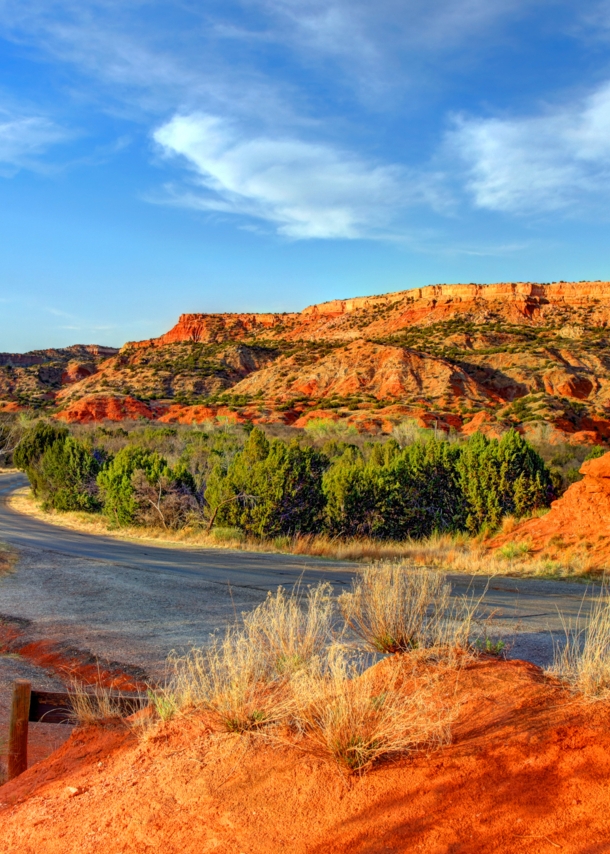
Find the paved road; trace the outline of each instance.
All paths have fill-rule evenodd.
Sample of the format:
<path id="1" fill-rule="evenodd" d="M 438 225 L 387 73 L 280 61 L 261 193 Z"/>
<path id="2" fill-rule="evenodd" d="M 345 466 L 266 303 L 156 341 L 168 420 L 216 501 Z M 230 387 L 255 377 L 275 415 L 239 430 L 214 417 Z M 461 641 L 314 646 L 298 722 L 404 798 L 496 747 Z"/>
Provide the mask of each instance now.
<path id="1" fill-rule="evenodd" d="M 55 526 L 15 512 L 2 499 L 28 482 L 22 474 L 0 474 L 0 540 L 16 546 L 22 555 L 16 572 L 4 580 L 0 588 L 0 613 L 32 620 L 40 634 L 64 639 L 103 656 L 129 662 L 157 671 L 169 650 L 205 641 L 211 631 L 222 626 L 231 616 L 260 602 L 268 590 L 300 582 L 330 581 L 337 592 L 350 583 L 355 564 L 297 556 L 156 545 L 90 535 Z M 450 575 L 454 593 L 483 594 L 486 608 L 497 613 L 492 634 L 512 637 L 513 655 L 544 664 L 550 660 L 552 649 L 551 631 L 561 638 L 564 620 L 581 625 L 590 607 L 590 596 L 582 585 L 563 582 L 497 577 L 491 578 Z"/>

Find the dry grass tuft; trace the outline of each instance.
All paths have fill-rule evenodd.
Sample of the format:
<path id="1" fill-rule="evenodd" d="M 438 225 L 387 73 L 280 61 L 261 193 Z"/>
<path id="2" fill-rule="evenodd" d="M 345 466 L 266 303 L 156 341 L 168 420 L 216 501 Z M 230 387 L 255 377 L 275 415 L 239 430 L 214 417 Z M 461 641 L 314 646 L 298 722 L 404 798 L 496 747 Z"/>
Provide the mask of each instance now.
<path id="1" fill-rule="evenodd" d="M 109 722 L 124 718 L 138 709 L 136 703 L 132 710 L 126 709 L 125 704 L 121 702 L 121 694 L 113 690 L 100 685 L 91 686 L 78 682 L 72 682 L 68 692 L 70 697 L 73 713 L 73 718 L 76 724 L 83 726 Z"/>
<path id="2" fill-rule="evenodd" d="M 363 773 L 375 762 L 381 759 L 440 746 L 449 740 L 452 712 L 441 703 L 434 679 L 407 679 L 402 668 L 372 667 L 361 673 L 359 663 L 348 657 L 344 648 L 335 645 L 328 650 L 328 654 L 316 667 L 304 670 L 294 676 L 292 685 L 296 708 L 295 723 L 306 736 L 309 749 L 331 757 L 345 773 Z"/>
<path id="3" fill-rule="evenodd" d="M 346 624 L 374 651 L 384 653 L 400 652 L 430 646 L 432 638 L 436 638 L 438 621 L 442 619 L 449 604 L 451 589 L 442 574 L 426 568 L 410 566 L 403 563 L 381 563 L 362 569 L 357 580 L 353 582 L 351 591 L 343 593 L 339 599 L 339 607 Z"/>
<path id="4" fill-rule="evenodd" d="M 586 628 L 579 631 L 572 631 L 570 626 L 566 626 L 566 642 L 563 646 L 556 645 L 553 665 L 549 671 L 552 675 L 565 680 L 580 692 L 590 699 L 604 699 L 610 697 L 610 586 L 605 582 L 595 602 Z"/>
<path id="5" fill-rule="evenodd" d="M 465 619 L 452 620 L 459 613 L 449 602 L 449 587 L 441 573 L 386 564 L 364 570 L 361 585 L 342 598 L 342 608 L 372 649 L 379 650 L 378 635 L 386 639 L 391 622 L 392 640 L 384 649 L 403 650 L 426 647 L 426 655 L 413 654 L 364 669 L 365 658 L 337 642 L 333 635 L 333 602 L 331 586 L 324 583 L 306 590 L 279 590 L 220 638 L 214 638 L 209 646 L 170 660 L 172 672 L 165 690 L 155 692 L 154 705 L 163 721 L 177 714 L 207 713 L 224 731 L 263 735 L 293 742 L 296 732 L 304 736 L 301 747 L 333 758 L 344 771 L 362 773 L 378 759 L 442 744 L 449 736 L 452 704 L 443 703 L 438 687 L 437 668 L 429 665 L 429 648 L 455 650 L 460 642 L 467 644 L 470 626 Z M 367 591 L 373 604 L 374 626 L 363 604 Z"/>
<path id="6" fill-rule="evenodd" d="M 156 694 L 154 703 L 160 716 L 166 719 L 177 711 L 185 713 L 191 710 L 204 709 L 212 713 L 226 730 L 234 732 L 258 730 L 287 720 L 293 712 L 294 705 L 289 683 L 291 674 L 310 665 L 311 661 L 322 653 L 331 638 L 332 590 L 329 584 L 323 583 L 304 592 L 298 588 L 289 593 L 280 588 L 253 611 L 243 616 L 243 627 L 230 627 L 222 639 L 215 638 L 206 649 L 193 649 L 188 655 L 169 659 L 172 672 L 167 689 Z"/>
<path id="7" fill-rule="evenodd" d="M 470 637 L 475 620 L 479 600 L 451 600 L 451 587 L 444 574 L 429 568 L 402 563 L 380 563 L 361 570 L 357 579 L 352 582 L 352 590 L 339 596 L 339 607 L 346 623 L 370 650 L 383 653 L 405 652 L 416 649 L 434 651 L 448 655 L 470 649 Z"/>
<path id="8" fill-rule="evenodd" d="M 313 658 L 320 655 L 331 639 L 333 607 L 332 588 L 329 583 L 321 583 L 303 592 L 298 586 L 288 595 L 281 586 L 275 593 L 269 593 L 265 602 L 244 617 L 244 630 L 251 642 L 266 652 L 272 672 L 280 676 L 293 672 L 309 664 Z"/>
<path id="9" fill-rule="evenodd" d="M 286 678 L 279 678 L 272 668 L 267 650 L 262 646 L 254 644 L 246 633 L 235 628 L 229 628 L 222 639 L 213 639 L 210 645 L 203 649 L 194 649 L 184 656 L 170 658 L 170 665 L 173 671 L 168 687 L 160 696 L 165 705 L 183 713 L 201 710 L 209 711 L 228 732 L 242 732 L 254 730 L 284 721 L 293 711 Z"/>

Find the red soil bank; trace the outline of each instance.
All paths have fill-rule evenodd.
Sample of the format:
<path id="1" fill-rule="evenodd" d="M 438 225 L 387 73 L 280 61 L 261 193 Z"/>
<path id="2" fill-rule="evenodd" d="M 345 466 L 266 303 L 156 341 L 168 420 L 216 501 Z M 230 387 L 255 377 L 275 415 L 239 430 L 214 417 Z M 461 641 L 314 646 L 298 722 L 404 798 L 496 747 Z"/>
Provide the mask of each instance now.
<path id="1" fill-rule="evenodd" d="M 36 665 L 54 673 L 68 684 L 75 682 L 87 685 L 94 685 L 128 692 L 146 690 L 146 683 L 126 673 L 117 666 L 101 662 L 86 652 L 66 647 L 54 641 L 46 639 L 34 640 L 28 639 L 19 628 L 9 623 L 2 623 L 0 627 L 0 654 L 17 654 Z"/>
<path id="2" fill-rule="evenodd" d="M 494 538 L 489 542 L 492 548 L 499 547 L 510 541 L 529 541 L 535 553 L 552 547 L 579 549 L 586 553 L 590 567 L 602 567 L 610 564 L 610 452 L 602 457 L 584 462 L 579 471 L 584 475 L 583 480 L 571 485 L 561 498 L 552 503 L 549 513 L 541 517 L 525 521 L 511 532 Z"/>
<path id="3" fill-rule="evenodd" d="M 556 683 L 546 680 L 537 668 L 522 662 L 481 661 L 461 671 L 455 697 L 460 709 L 451 745 L 435 752 L 380 765 L 364 777 L 345 781 L 330 762 L 307 752 L 307 743 L 271 745 L 234 735 L 213 733 L 203 720 L 176 720 L 144 738 L 125 728 L 79 731 L 55 754 L 0 790 L 0 852 L 44 852 L 48 854 L 77 854 L 161 852 L 165 854 L 246 854 L 366 854 L 389 852 L 438 854 L 537 854 L 559 850 L 567 854 L 607 854 L 610 847 L 608 816 L 610 765 L 610 706 L 607 702 L 585 705 Z"/>

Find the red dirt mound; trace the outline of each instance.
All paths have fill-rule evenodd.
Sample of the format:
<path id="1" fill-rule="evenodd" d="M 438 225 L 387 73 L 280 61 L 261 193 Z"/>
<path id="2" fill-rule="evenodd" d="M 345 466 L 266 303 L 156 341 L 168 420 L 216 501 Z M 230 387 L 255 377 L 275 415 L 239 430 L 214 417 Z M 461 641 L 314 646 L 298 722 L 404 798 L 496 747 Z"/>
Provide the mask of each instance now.
<path id="1" fill-rule="evenodd" d="M 601 457 L 584 462 L 580 469 L 584 479 L 571 485 L 561 498 L 552 503 L 549 513 L 540 518 L 530 519 L 517 526 L 512 532 L 500 535 L 491 540 L 489 545 L 493 548 L 500 547 L 511 541 L 520 542 L 529 541 L 534 552 L 568 548 L 584 552 L 589 568 L 599 568 L 610 565 L 610 452 Z"/>
<path id="2" fill-rule="evenodd" d="M 610 704 L 584 704 L 528 663 L 489 660 L 477 662 L 461 671 L 455 697 L 459 710 L 452 744 L 438 751 L 380 765 L 365 776 L 346 781 L 327 760 L 308 754 L 306 744 L 268 744 L 243 736 L 214 733 L 202 719 L 179 719 L 139 738 L 128 728 L 80 730 L 53 756 L 0 789 L 0 852 L 40 852 L 47 854 L 162 851 L 166 854 L 197 854 L 214 851 L 224 854 L 273 854 L 282 850 L 297 854 L 377 854 L 383 852 L 424 852 L 428 854 L 524 854 L 561 850 L 568 854 L 602 854 L 608 851 L 608 783 L 610 772 Z M 447 686 L 456 673 L 446 673 Z"/>

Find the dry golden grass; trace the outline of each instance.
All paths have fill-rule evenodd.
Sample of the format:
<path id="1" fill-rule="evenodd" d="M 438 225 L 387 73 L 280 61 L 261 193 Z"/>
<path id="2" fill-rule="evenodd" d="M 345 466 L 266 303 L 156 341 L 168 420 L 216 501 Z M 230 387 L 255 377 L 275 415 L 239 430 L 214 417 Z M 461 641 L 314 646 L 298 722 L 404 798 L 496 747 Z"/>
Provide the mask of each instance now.
<path id="1" fill-rule="evenodd" d="M 380 758 L 439 745 L 447 739 L 454 708 L 440 698 L 435 666 L 416 651 L 396 659 L 389 668 L 382 663 L 369 668 L 370 659 L 338 642 L 333 631 L 334 618 L 331 586 L 323 583 L 307 590 L 277 591 L 253 611 L 243 615 L 242 625 L 230 627 L 222 638 L 214 638 L 208 647 L 170 658 L 171 673 L 165 689 L 155 692 L 153 701 L 159 715 L 164 721 L 176 714 L 189 715 L 205 712 L 226 732 L 251 733 L 293 742 L 296 732 L 304 736 L 298 746 L 332 757 L 344 771 L 361 773 Z M 449 628 L 448 615 L 456 616 L 449 602 L 449 589 L 443 575 L 416 568 L 409 578 L 409 595 L 396 596 L 401 568 L 385 566 L 364 570 L 363 578 L 375 586 L 375 604 L 382 617 L 388 614 L 410 639 L 415 631 L 421 643 L 393 645 L 394 650 L 416 646 L 463 643 L 465 621 Z M 392 571 L 395 584 L 383 597 L 381 586 Z M 440 605 L 438 619 L 430 613 L 430 602 Z M 418 596 L 416 588 L 423 585 L 425 593 Z M 399 603 L 390 611 L 390 601 Z"/>
<path id="2" fill-rule="evenodd" d="M 210 645 L 203 649 L 193 649 L 187 655 L 170 658 L 171 675 L 167 688 L 160 693 L 156 705 L 164 704 L 167 709 L 184 714 L 199 711 L 207 711 L 229 732 L 255 731 L 287 720 L 293 712 L 293 704 L 287 678 L 274 672 L 266 650 L 252 642 L 247 633 L 233 627 L 228 629 L 222 639 L 213 639 Z"/>
<path id="3" fill-rule="evenodd" d="M 325 535 L 304 535 L 278 537 L 272 540 L 257 540 L 236 529 L 218 528 L 209 533 L 203 527 L 189 527 L 176 531 L 140 526 L 117 528 L 103 515 L 78 512 L 63 513 L 42 510 L 31 496 L 27 487 L 9 497 L 9 504 L 15 510 L 58 526 L 119 539 L 153 541 L 166 545 L 178 545 L 182 548 L 208 548 L 305 555 L 335 560 L 366 562 L 405 560 L 417 565 L 435 567 L 452 572 L 479 575 L 498 575 L 585 579 L 593 575 L 598 575 L 586 553 L 579 549 L 551 548 L 548 554 L 535 554 L 521 545 L 503 547 L 503 551 L 490 552 L 486 540 L 466 534 L 435 534 L 421 540 L 383 541 L 366 538 L 352 538 L 343 540 Z M 511 516 L 506 523 L 508 532 L 514 522 Z"/>
<path id="4" fill-rule="evenodd" d="M 307 737 L 305 748 L 328 755 L 347 773 L 363 773 L 377 760 L 439 746 L 449 740 L 451 721 L 456 710 L 442 703 L 434 676 L 408 674 L 400 667 L 371 667 L 361 672 L 361 663 L 350 658 L 342 646 L 330 646 L 325 657 L 314 667 L 302 670 L 293 676 L 291 683 L 296 707 L 295 724 Z"/>
<path id="5" fill-rule="evenodd" d="M 126 709 L 124 704 L 120 702 L 122 694 L 99 684 L 91 686 L 73 680 L 68 691 L 72 708 L 74 722 L 78 725 L 84 726 L 103 723 L 124 718 L 136 710 L 136 705 L 131 711 Z"/>
<path id="6" fill-rule="evenodd" d="M 568 624 L 565 628 L 565 644 L 556 644 L 553 664 L 549 672 L 571 684 L 575 689 L 591 699 L 610 697 L 610 585 L 605 582 L 594 603 L 587 626 L 580 631 L 576 631 Z"/>
<path id="7" fill-rule="evenodd" d="M 333 609 L 332 588 L 329 583 L 321 583 L 305 590 L 298 586 L 288 593 L 281 587 L 274 593 L 268 593 L 266 601 L 244 617 L 244 631 L 251 643 L 261 649 L 267 657 L 272 671 L 280 677 L 307 666 L 316 657 L 322 654 L 332 637 L 332 623 Z"/>
<path id="8" fill-rule="evenodd" d="M 330 640 L 333 604 L 330 584 L 322 583 L 306 590 L 295 589 L 289 593 L 280 588 L 250 613 L 243 615 L 243 625 L 230 627 L 222 639 L 214 638 L 209 646 L 203 649 L 194 649 L 184 656 L 173 656 L 170 660 L 171 674 L 165 690 L 156 693 L 155 705 L 161 717 L 169 717 L 177 711 L 184 713 L 203 708 L 216 717 L 225 729 L 232 731 L 257 730 L 287 720 L 295 708 L 289 684 L 291 674 L 310 665 L 312 660 L 323 653 Z"/>
<path id="9" fill-rule="evenodd" d="M 455 658 L 456 654 L 470 654 L 476 641 L 474 634 L 476 624 L 483 621 L 479 613 L 480 597 L 451 598 L 451 587 L 442 571 L 420 566 L 403 562 L 384 562 L 361 569 L 350 590 L 339 597 L 339 608 L 346 623 L 370 650 L 382 653 L 406 652 L 414 650 L 425 651 L 430 657 L 448 659 Z"/>
<path id="10" fill-rule="evenodd" d="M 451 588 L 442 574 L 431 569 L 395 562 L 374 564 L 361 570 L 350 591 L 342 594 L 339 599 L 339 607 L 346 624 L 374 651 L 385 653 L 403 652 L 419 648 L 428 648 L 438 636 L 439 624 L 449 607 Z"/>

